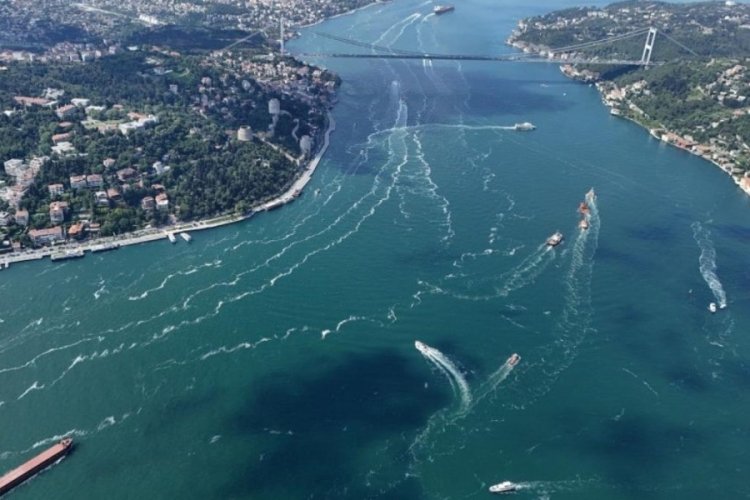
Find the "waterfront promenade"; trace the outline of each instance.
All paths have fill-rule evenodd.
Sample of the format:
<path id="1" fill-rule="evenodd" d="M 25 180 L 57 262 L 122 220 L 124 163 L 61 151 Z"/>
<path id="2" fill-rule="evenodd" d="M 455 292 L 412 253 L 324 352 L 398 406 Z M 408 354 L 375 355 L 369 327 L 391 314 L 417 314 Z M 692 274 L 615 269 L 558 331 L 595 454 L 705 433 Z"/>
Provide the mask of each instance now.
<path id="1" fill-rule="evenodd" d="M 263 202 L 253 207 L 246 214 L 228 214 L 204 220 L 188 222 L 154 228 L 148 228 L 121 235 L 93 239 L 82 242 L 68 241 L 62 244 L 39 248 L 5 255 L 0 258 L 0 269 L 6 268 L 15 263 L 39 260 L 58 253 L 77 250 L 90 251 L 106 245 L 111 245 L 118 248 L 124 246 L 135 245 L 165 239 L 172 233 L 189 232 L 209 229 L 239 222 L 250 218 L 259 212 L 271 210 L 293 201 L 300 195 L 311 179 L 330 143 L 330 135 L 335 129 L 335 120 L 329 111 L 327 117 L 328 125 L 324 135 L 324 141 L 322 146 L 300 175 L 285 192 L 272 199 Z"/>

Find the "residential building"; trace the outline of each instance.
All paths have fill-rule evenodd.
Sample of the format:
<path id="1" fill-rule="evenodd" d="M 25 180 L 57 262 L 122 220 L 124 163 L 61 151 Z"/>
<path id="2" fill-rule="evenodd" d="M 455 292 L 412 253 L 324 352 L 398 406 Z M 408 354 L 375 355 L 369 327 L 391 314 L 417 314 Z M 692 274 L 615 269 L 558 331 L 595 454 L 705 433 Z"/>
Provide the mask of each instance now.
<path id="1" fill-rule="evenodd" d="M 54 197 L 62 195 L 64 192 L 64 188 L 63 184 L 56 183 L 58 184 L 50 184 L 48 185 L 48 189 L 50 196 Z"/>
<path id="2" fill-rule="evenodd" d="M 167 194 L 163 192 L 155 196 L 156 205 L 159 210 L 168 210 L 169 206 L 169 202 Z"/>
<path id="3" fill-rule="evenodd" d="M 28 234 L 32 241 L 36 245 L 41 245 L 64 241 L 65 238 L 63 230 L 61 226 L 56 226 L 52 228 L 35 230 L 37 229 L 29 230 Z"/>
<path id="4" fill-rule="evenodd" d="M 86 175 L 75 175 L 70 177 L 70 182 L 71 188 L 76 189 L 86 188 L 87 184 Z"/>
<path id="5" fill-rule="evenodd" d="M 17 210 L 15 216 L 15 220 L 16 224 L 23 226 L 29 225 L 28 224 L 29 218 L 29 214 L 27 210 Z"/>
<path id="6" fill-rule="evenodd" d="M 141 208 L 144 210 L 153 210 L 155 207 L 155 201 L 154 197 L 148 196 L 145 197 L 141 199 Z"/>
<path id="7" fill-rule="evenodd" d="M 89 188 L 101 188 L 104 184 L 104 180 L 102 175 L 98 174 L 91 174 L 86 176 L 86 183 Z"/>
<path id="8" fill-rule="evenodd" d="M 4 211 L 0 212 L 0 227 L 4 227 L 9 225 L 13 223 L 14 218 L 12 214 L 11 214 L 7 212 Z"/>

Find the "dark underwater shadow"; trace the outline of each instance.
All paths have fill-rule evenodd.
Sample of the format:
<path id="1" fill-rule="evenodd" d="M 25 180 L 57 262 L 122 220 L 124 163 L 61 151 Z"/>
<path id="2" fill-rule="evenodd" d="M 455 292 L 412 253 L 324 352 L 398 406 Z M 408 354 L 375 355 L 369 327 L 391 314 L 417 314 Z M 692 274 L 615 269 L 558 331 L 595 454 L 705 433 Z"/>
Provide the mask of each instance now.
<path id="1" fill-rule="evenodd" d="M 386 492 L 369 489 L 365 481 L 366 450 L 395 436 L 415 435 L 434 412 L 450 403 L 450 393 L 424 389 L 425 373 L 414 369 L 419 366 L 392 352 L 379 352 L 371 354 L 353 354 L 325 371 L 312 370 L 318 364 L 311 360 L 301 369 L 270 375 L 254 383 L 248 399 L 229 423 L 235 434 L 260 438 L 267 434 L 267 429 L 287 429 L 293 433 L 288 439 L 275 439 L 261 461 L 255 456 L 248 456 L 247 461 L 238 468 L 241 472 L 232 477 L 218 493 L 221 498 L 366 498 L 375 495 L 381 498 L 421 498 L 421 488 L 416 478 L 403 479 L 408 467 L 408 439 L 393 439 L 378 460 L 398 479 L 398 484 Z"/>

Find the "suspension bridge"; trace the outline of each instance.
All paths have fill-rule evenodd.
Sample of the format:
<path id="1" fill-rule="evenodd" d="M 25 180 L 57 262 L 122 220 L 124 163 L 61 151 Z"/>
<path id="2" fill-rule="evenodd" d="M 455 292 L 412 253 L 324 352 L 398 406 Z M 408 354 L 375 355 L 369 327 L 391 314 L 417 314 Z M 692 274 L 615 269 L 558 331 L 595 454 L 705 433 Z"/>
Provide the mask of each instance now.
<path id="1" fill-rule="evenodd" d="M 607 65 L 634 66 L 650 66 L 663 64 L 652 60 L 652 55 L 657 35 L 657 28 L 649 27 L 599 40 L 592 41 L 545 50 L 541 53 L 518 53 L 499 55 L 484 55 L 427 53 L 382 46 L 321 32 L 314 32 L 318 36 L 351 46 L 363 48 L 370 51 L 353 53 L 341 52 L 314 52 L 297 54 L 304 57 L 353 58 L 378 59 L 449 60 L 528 63 Z M 612 59 L 584 56 L 581 51 L 587 50 L 614 43 L 643 36 L 647 35 L 641 58 L 637 60 L 625 59 Z M 665 38 L 693 55 L 698 56 L 694 51 L 662 32 L 658 33 Z"/>

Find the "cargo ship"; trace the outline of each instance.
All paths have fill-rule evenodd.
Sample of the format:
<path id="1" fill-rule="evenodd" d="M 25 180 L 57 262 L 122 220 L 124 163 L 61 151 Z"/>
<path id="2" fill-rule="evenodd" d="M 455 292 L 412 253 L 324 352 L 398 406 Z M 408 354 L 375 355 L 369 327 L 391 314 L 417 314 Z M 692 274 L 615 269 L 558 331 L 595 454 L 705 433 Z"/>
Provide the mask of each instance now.
<path id="1" fill-rule="evenodd" d="M 439 15 L 452 11 L 456 8 L 452 5 L 436 5 L 433 10 L 434 14 Z"/>
<path id="2" fill-rule="evenodd" d="M 22 465 L 0 477 L 0 496 L 21 483 L 38 473 L 58 460 L 71 451 L 72 447 L 72 438 L 64 438 L 56 444 L 31 459 Z"/>

